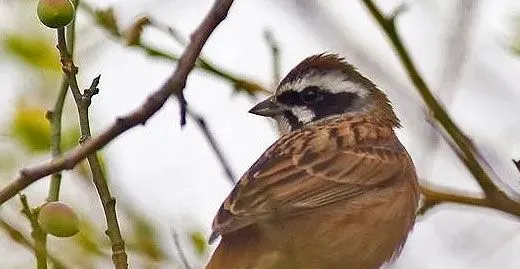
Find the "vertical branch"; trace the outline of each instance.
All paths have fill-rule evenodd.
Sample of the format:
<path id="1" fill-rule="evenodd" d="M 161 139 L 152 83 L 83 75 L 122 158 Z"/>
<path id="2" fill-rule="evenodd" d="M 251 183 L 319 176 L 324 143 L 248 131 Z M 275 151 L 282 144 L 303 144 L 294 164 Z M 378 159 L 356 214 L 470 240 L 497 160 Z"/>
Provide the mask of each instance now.
<path id="1" fill-rule="evenodd" d="M 19 195 L 22 206 L 21 213 L 26 216 L 29 221 L 31 225 L 31 235 L 35 241 L 34 248 L 34 252 L 36 257 L 37 265 L 37 269 L 47 269 L 47 261 L 46 238 L 46 234 L 39 225 L 37 217 L 38 215 L 38 210 L 32 210 L 28 203 L 26 196 L 22 194 Z"/>
<path id="2" fill-rule="evenodd" d="M 67 78 L 64 74 L 61 84 L 56 101 L 52 110 L 47 112 L 47 117 L 51 122 L 51 153 L 52 159 L 60 158 L 61 153 L 62 115 L 65 98 L 68 90 L 68 83 Z M 62 174 L 60 172 L 52 174 L 51 181 L 48 193 L 47 201 L 57 201 L 59 198 Z"/>
<path id="3" fill-rule="evenodd" d="M 51 124 L 51 139 L 50 143 L 51 151 L 51 159 L 58 159 L 61 155 L 62 115 L 65 100 L 68 88 L 67 76 L 63 75 L 58 94 L 54 105 L 52 111 L 48 111 L 47 115 L 46 115 Z M 42 230 L 37 221 L 31 223 L 33 227 L 33 236 L 35 240 L 35 251 L 37 259 L 38 267 L 47 268 L 47 234 Z M 60 171 L 56 173 L 52 174 L 48 192 L 47 201 L 57 201 L 59 198 L 62 175 Z M 67 49 L 68 53 L 72 55 L 74 46 L 75 26 L 75 15 L 72 21 L 67 28 L 67 37 L 69 45 Z M 76 8 L 80 0 L 72 0 L 73 4 Z"/>
<path id="4" fill-rule="evenodd" d="M 47 117 L 51 123 L 51 153 L 52 159 L 58 158 L 62 155 L 61 149 L 62 121 L 63 107 L 69 84 L 68 83 L 67 77 L 64 73 L 59 92 L 52 110 L 48 112 Z M 51 178 L 51 181 L 48 193 L 47 201 L 57 201 L 59 197 L 62 176 L 61 173 L 54 173 Z M 73 56 L 75 41 L 75 29 L 76 17 L 74 16 L 73 20 L 66 28 L 67 51 L 69 55 Z M 74 7 L 77 8 L 80 0 L 72 0 Z"/>
<path id="5" fill-rule="evenodd" d="M 281 77 L 281 73 L 280 48 L 278 43 L 275 39 L 272 32 L 269 30 L 265 30 L 264 35 L 264 37 L 271 50 L 272 63 L 273 77 L 274 81 L 273 84 L 275 85 L 280 82 Z"/>
<path id="6" fill-rule="evenodd" d="M 111 241 L 112 249 L 112 258 L 115 268 L 121 269 L 128 268 L 127 260 L 127 256 L 119 225 L 115 208 L 115 199 L 111 194 L 97 154 L 97 153 L 88 154 L 87 158 L 94 183 L 101 201 L 104 211 L 107 224 L 107 228 L 106 233 Z M 90 139 L 91 134 L 88 110 L 91 103 L 91 98 L 98 93 L 97 86 L 99 82 L 99 76 L 93 80 L 91 86 L 82 93 L 79 88 L 76 76 L 78 69 L 73 62 L 72 55 L 68 54 L 64 28 L 59 28 L 57 32 L 58 34 L 58 49 L 60 53 L 63 71 L 67 77 L 69 85 L 77 107 L 81 133 L 80 144 L 84 143 Z"/>

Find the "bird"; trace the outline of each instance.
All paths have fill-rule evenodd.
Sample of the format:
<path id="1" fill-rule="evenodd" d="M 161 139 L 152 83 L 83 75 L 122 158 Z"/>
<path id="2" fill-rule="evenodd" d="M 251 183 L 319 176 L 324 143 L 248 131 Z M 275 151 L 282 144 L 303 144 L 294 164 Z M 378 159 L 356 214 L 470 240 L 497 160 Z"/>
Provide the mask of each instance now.
<path id="1" fill-rule="evenodd" d="M 220 237 L 220 241 L 205 268 L 215 269 L 375 269 L 393 263 L 400 253 L 408 235 L 413 228 L 420 195 L 415 168 L 412 159 L 393 131 L 401 125 L 386 94 L 338 54 L 322 53 L 305 58 L 287 74 L 270 97 L 254 106 L 249 112 L 276 120 L 281 132 L 280 136 L 241 177 L 219 209 L 212 224 L 211 243 Z"/>

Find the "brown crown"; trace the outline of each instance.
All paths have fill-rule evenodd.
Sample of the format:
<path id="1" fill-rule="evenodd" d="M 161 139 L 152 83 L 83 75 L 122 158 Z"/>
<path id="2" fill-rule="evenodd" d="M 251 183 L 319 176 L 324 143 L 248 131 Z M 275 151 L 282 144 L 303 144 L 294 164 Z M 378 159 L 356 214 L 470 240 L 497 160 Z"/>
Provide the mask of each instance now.
<path id="1" fill-rule="evenodd" d="M 345 59 L 335 54 L 322 53 L 308 57 L 301 62 L 288 73 L 285 78 L 281 81 L 280 85 L 292 82 L 301 78 L 310 73 L 324 73 L 334 71 L 338 71 L 343 72 L 348 80 L 359 83 L 369 89 L 375 88 L 375 85 L 368 79 L 363 76 L 351 65 L 345 61 Z"/>

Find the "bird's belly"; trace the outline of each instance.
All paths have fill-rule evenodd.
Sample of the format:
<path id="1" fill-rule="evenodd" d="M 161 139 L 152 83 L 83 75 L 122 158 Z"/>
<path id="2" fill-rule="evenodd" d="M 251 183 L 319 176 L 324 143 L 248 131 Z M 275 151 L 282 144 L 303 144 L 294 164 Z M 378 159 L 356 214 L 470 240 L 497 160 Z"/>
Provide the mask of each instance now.
<path id="1" fill-rule="evenodd" d="M 339 203 L 321 208 L 316 211 L 286 219 L 273 227 L 278 227 L 279 236 L 275 236 L 276 244 L 279 248 L 280 258 L 289 260 L 298 265 L 293 268 L 318 269 L 375 269 L 392 259 L 404 243 L 406 237 L 414 222 L 415 202 L 408 197 L 395 198 L 391 201 L 379 200 L 374 201 L 373 196 L 369 201 L 361 197 L 356 200 L 351 200 L 347 203 Z M 287 260 L 280 263 L 287 263 Z"/>

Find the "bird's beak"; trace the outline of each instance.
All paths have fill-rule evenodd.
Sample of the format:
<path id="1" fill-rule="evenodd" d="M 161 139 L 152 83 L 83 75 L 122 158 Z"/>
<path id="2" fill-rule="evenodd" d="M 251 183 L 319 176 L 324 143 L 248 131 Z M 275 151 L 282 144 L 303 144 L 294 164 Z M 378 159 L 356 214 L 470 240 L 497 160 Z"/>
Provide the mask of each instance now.
<path id="1" fill-rule="evenodd" d="M 280 114 L 283 112 L 283 108 L 271 98 L 269 98 L 259 103 L 249 110 L 249 113 L 267 117 L 272 117 Z"/>

